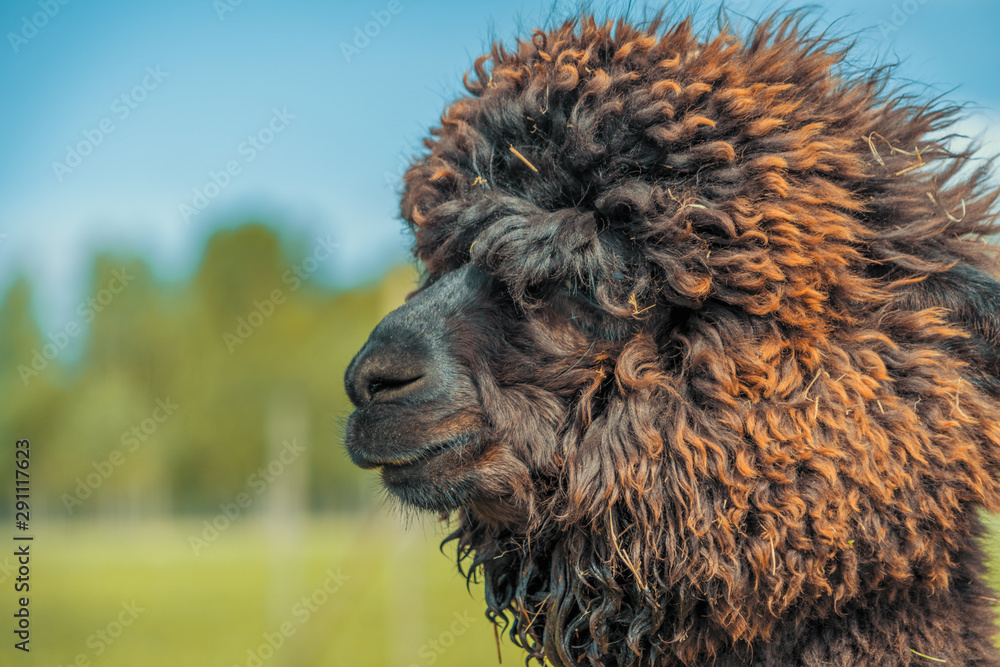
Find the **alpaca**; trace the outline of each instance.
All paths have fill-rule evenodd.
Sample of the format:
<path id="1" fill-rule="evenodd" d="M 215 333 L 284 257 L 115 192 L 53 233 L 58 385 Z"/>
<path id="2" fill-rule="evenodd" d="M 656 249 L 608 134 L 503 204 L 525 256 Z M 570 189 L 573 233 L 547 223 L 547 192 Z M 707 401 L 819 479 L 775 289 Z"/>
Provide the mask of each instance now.
<path id="1" fill-rule="evenodd" d="M 414 253 L 427 271 L 420 288 L 378 325 L 346 371 L 346 390 L 356 409 L 347 421 L 347 454 L 361 468 L 380 469 L 384 487 L 403 504 L 452 518 L 460 569 L 484 582 L 487 613 L 531 659 L 559 666 L 769 665 L 995 665 L 993 595 L 984 583 L 979 511 L 1000 509 L 1000 286 L 996 253 L 982 239 L 996 230 L 998 213 L 989 162 L 979 164 L 946 133 L 957 112 L 892 88 L 888 69 L 852 75 L 844 63 L 848 47 L 818 35 L 794 13 L 765 20 L 743 37 L 724 26 L 708 37 L 694 33 L 692 21 L 602 22 L 587 14 L 478 58 L 464 81 L 469 94 L 450 105 L 405 176 L 400 213 L 414 233 Z"/>

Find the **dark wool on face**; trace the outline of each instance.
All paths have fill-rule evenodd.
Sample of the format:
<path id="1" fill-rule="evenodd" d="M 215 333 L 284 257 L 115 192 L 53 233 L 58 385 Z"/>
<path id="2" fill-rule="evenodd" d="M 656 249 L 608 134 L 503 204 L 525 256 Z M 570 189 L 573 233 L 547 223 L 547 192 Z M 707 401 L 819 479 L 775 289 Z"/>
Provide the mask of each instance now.
<path id="1" fill-rule="evenodd" d="M 812 34 L 795 14 L 762 22 L 748 34 L 695 35 L 690 22 L 602 23 L 587 15 L 478 58 L 465 84 L 469 94 L 449 106 L 406 175 L 401 209 L 427 277 L 408 301 L 379 324 L 346 373 L 347 391 L 357 408 L 347 423 L 347 451 L 358 466 L 380 470 L 385 487 L 402 502 L 453 519 L 460 566 L 484 581 L 488 612 L 532 658 L 561 666 L 774 665 L 1000 665 L 992 643 L 994 594 L 984 586 L 978 510 L 1000 510 L 1000 296 L 996 252 L 981 239 L 995 231 L 998 192 L 989 185 L 990 165 L 946 137 L 957 109 L 926 104 L 893 88 L 885 69 L 861 77 L 846 72 L 844 45 Z"/>

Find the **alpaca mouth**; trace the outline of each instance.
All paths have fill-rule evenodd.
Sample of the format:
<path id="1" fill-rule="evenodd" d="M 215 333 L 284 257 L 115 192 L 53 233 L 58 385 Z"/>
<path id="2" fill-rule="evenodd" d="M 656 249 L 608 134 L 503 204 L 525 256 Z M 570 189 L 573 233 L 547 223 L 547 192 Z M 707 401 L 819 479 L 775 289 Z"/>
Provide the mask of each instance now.
<path id="1" fill-rule="evenodd" d="M 374 467 L 380 467 L 383 481 L 388 486 L 397 485 L 408 482 L 420 477 L 427 467 L 451 452 L 455 452 L 463 448 L 470 441 L 470 436 L 463 435 L 415 452 L 413 456 L 380 462 Z"/>
<path id="2" fill-rule="evenodd" d="M 350 457 L 353 463 L 364 470 L 387 469 L 402 471 L 415 470 L 430 461 L 449 451 L 465 444 L 469 439 L 468 435 L 447 436 L 443 439 L 436 438 L 429 444 L 419 445 L 412 436 L 408 437 L 395 428 L 391 429 L 394 433 L 387 437 L 387 428 L 377 422 L 374 428 L 367 422 L 363 423 L 358 419 L 359 415 L 355 413 L 350 417 L 345 442 Z"/>

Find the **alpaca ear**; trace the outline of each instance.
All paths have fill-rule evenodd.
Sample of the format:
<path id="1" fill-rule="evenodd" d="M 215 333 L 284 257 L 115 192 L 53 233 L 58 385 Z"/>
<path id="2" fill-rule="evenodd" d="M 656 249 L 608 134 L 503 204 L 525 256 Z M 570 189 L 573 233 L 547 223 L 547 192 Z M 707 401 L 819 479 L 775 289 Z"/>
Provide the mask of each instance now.
<path id="1" fill-rule="evenodd" d="M 995 395 L 1000 395 L 1000 281 L 984 272 L 967 264 L 961 263 L 946 271 L 928 275 L 926 279 L 903 287 L 899 294 L 900 304 L 909 309 L 942 308 L 946 321 L 963 329 L 969 334 L 969 338 L 953 342 L 954 349 L 949 349 L 970 365 L 971 379 L 981 388 Z"/>

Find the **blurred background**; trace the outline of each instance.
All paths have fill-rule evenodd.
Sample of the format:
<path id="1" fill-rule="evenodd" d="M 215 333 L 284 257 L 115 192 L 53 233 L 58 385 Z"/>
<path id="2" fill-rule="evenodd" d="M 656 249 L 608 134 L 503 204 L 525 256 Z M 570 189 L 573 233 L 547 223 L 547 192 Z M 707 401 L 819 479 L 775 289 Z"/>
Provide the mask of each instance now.
<path id="1" fill-rule="evenodd" d="M 343 370 L 370 330 L 414 285 L 417 269 L 408 259 L 409 238 L 396 217 L 402 172 L 446 104 L 462 93 L 461 76 L 494 38 L 508 40 L 579 7 L 518 1 L 365 0 L 357 2 L 234 0 L 179 0 L 169 3 L 50 0 L 8 0 L 0 11 L 0 313 L 0 545 L 0 665 L 403 666 L 497 664 L 497 646 L 476 584 L 467 591 L 453 564 L 454 548 L 436 549 L 448 529 L 433 518 L 408 515 L 382 497 L 375 474 L 351 467 L 342 447 L 342 423 L 350 409 L 342 385 Z M 968 107 L 959 130 L 984 142 L 984 156 L 1000 153 L 999 5 L 991 0 L 849 0 L 813 3 L 819 25 L 857 40 L 852 67 L 899 61 L 898 78 L 925 99 L 938 95 Z M 13 649 L 15 535 L 31 534 L 30 654 Z M 14 529 L 14 440 L 31 439 L 30 529 Z M 778 2 L 728 2 L 734 18 L 761 16 Z M 593 2 L 597 15 L 643 15 L 637 3 Z M 674 2 L 670 14 L 694 12 L 707 27 L 718 5 Z M 504 640 L 503 660 L 518 665 L 523 655 Z"/>

